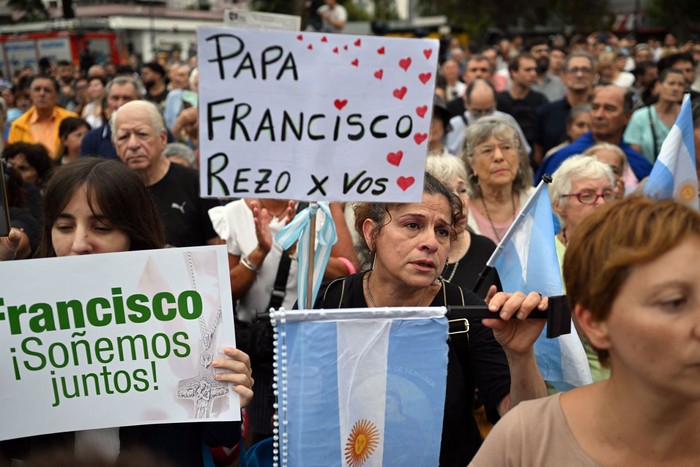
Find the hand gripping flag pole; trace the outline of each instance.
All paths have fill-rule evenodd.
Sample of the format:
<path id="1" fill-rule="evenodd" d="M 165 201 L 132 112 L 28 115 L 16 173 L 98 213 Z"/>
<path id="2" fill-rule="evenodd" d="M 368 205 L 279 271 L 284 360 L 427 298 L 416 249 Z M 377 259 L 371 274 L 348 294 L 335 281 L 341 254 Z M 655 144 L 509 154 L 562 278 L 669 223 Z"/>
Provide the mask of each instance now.
<path id="1" fill-rule="evenodd" d="M 510 240 L 516 228 L 526 217 L 526 213 L 532 204 L 534 203 L 537 196 L 542 189 L 546 189 L 547 185 L 552 182 L 552 177 L 548 174 L 544 174 L 534 193 L 527 201 L 525 205 L 507 231 L 504 236 L 498 244 L 479 276 L 472 290 L 475 294 L 482 286 L 484 281 L 488 275 L 494 268 L 496 262 L 501 255 L 504 249 L 504 245 Z"/>
<path id="2" fill-rule="evenodd" d="M 495 267 L 514 235 L 521 225 L 529 216 L 530 211 L 539 200 L 540 192 L 547 189 L 547 185 L 552 182 L 552 176 L 545 174 L 533 194 L 528 200 L 497 246 L 478 278 L 473 288 L 475 293 L 482 287 L 486 278 Z M 553 338 L 571 332 L 571 316 L 566 297 L 555 291 L 555 287 L 548 290 L 537 290 L 538 292 L 547 294 L 554 291 L 557 295 L 550 296 L 550 305 L 547 312 L 533 312 L 527 317 L 533 319 L 547 319 L 547 338 Z M 499 319 L 498 313 L 492 313 L 484 306 L 477 309 L 467 309 L 470 307 L 450 307 L 450 318 L 454 320 L 495 318 Z"/>

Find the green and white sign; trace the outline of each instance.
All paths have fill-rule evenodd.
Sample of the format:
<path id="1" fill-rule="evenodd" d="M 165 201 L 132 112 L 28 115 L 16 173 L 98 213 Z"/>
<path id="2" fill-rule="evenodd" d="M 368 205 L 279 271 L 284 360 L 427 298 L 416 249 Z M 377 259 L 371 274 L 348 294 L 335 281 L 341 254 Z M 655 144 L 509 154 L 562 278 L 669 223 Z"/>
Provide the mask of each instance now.
<path id="1" fill-rule="evenodd" d="M 240 420 L 239 397 L 228 385 L 216 380 L 212 360 L 223 357 L 223 346 L 235 346 L 232 306 L 226 250 L 224 246 L 157 250 L 20 261 L 0 262 L 0 419 L 12 422 L 0 424 L 0 440 L 40 434 L 119 426 L 211 420 Z"/>

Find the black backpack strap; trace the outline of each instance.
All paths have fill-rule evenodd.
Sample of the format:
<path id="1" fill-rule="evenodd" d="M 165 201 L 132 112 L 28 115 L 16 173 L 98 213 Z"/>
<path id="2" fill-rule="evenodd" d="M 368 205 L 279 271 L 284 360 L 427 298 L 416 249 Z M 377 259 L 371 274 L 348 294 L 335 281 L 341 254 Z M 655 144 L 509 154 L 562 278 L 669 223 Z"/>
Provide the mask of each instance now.
<path id="1" fill-rule="evenodd" d="M 273 289 L 271 293 L 269 304 L 266 310 L 272 308 L 277 309 L 282 305 L 286 292 L 286 287 L 291 264 L 291 259 L 284 249 L 281 256 L 275 281 Z"/>
<path id="2" fill-rule="evenodd" d="M 653 119 L 652 110 L 652 106 L 647 106 L 650 128 L 653 140 L 653 149 L 654 153 L 653 155 L 655 161 L 658 157 L 658 146 L 655 125 Z"/>

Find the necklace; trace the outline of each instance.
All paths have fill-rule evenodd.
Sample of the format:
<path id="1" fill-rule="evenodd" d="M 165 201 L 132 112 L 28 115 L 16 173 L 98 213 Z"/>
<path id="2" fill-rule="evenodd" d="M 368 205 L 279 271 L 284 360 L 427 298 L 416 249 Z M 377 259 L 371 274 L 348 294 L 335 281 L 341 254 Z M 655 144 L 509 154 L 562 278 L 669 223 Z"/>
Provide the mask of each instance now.
<path id="1" fill-rule="evenodd" d="M 490 215 L 489 211 L 485 202 L 483 196 L 479 198 L 483 207 L 488 221 L 495 235 L 500 243 L 501 236 L 499 235 Z M 513 213 L 513 219 L 515 219 L 516 212 L 515 209 L 515 203 L 514 198 L 515 197 L 511 196 L 511 200 Z"/>
<path id="2" fill-rule="evenodd" d="M 178 399 L 189 399 L 194 401 L 194 418 L 207 418 L 211 416 L 211 412 L 215 399 L 225 397 L 229 392 L 228 384 L 217 380 L 214 368 L 211 366 L 215 352 L 213 346 L 217 329 L 222 320 L 222 310 L 220 305 L 210 318 L 208 327 L 203 316 L 198 318 L 201 337 L 200 348 L 200 357 L 196 376 L 178 381 L 177 395 Z M 191 286 L 193 290 L 197 290 L 194 261 L 190 252 L 185 254 Z"/>
<path id="3" fill-rule="evenodd" d="M 444 274 L 443 276 L 444 280 L 449 283 L 450 282 L 451 282 L 455 275 L 459 264 L 459 260 L 454 263 L 453 264 L 453 268 L 449 276 L 450 277 L 444 278 Z"/>
<path id="4" fill-rule="evenodd" d="M 371 274 L 372 271 L 369 271 L 363 280 L 364 286 L 364 290 L 366 291 L 369 302 L 372 308 L 378 308 L 374 299 L 371 292 L 369 285 L 369 278 Z M 422 298 L 420 299 L 419 299 L 415 306 L 417 307 L 421 306 L 422 302 Z"/>

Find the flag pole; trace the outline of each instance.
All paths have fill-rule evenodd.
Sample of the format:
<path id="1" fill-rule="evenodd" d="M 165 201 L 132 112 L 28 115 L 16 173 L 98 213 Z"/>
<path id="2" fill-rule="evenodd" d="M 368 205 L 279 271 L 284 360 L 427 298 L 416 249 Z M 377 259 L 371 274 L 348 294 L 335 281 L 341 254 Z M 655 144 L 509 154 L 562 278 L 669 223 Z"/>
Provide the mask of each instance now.
<path id="1" fill-rule="evenodd" d="M 484 268 L 479 275 L 477 280 L 472 290 L 475 294 L 482 286 L 487 276 L 491 271 L 503 251 L 505 246 L 512 236 L 515 230 L 523 220 L 525 218 L 525 214 L 533 203 L 534 203 L 538 194 L 541 190 L 546 189 L 547 185 L 553 180 L 550 174 L 544 174 L 534 193 L 531 196 L 518 214 L 516 218 L 510 226 L 503 237 L 499 242 Z"/>
<path id="2" fill-rule="evenodd" d="M 312 298 L 314 287 L 314 274 L 315 252 L 315 246 L 316 224 L 318 203 L 314 201 L 310 203 L 310 207 L 313 206 L 310 210 L 311 214 L 309 228 L 310 229 L 309 236 L 309 243 L 308 247 L 309 254 L 307 276 L 307 285 L 305 305 L 307 310 L 312 309 Z"/>

